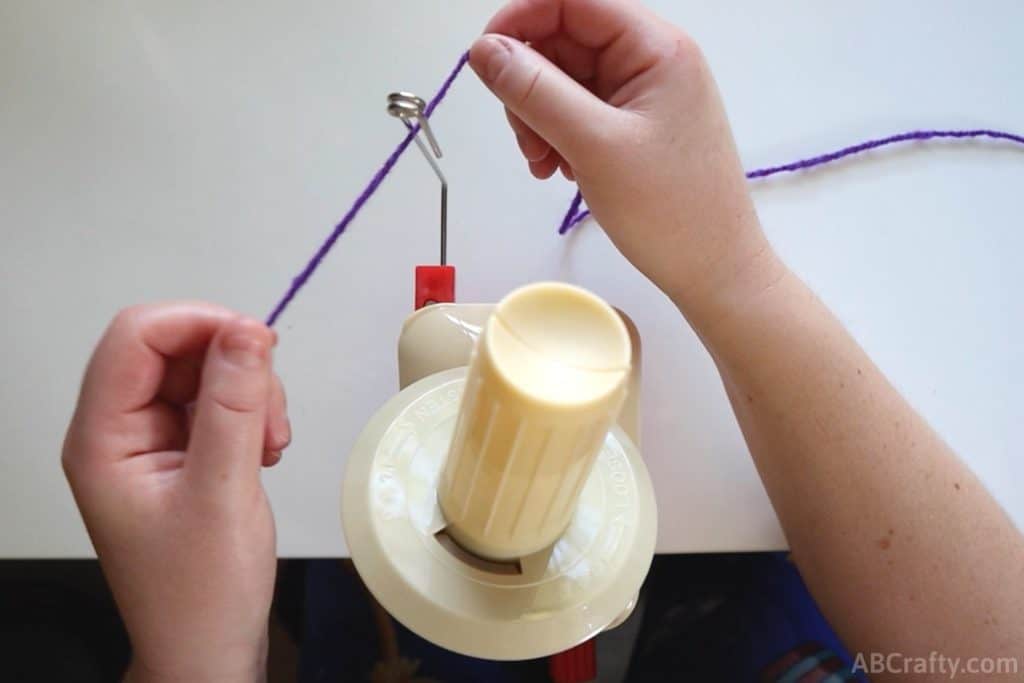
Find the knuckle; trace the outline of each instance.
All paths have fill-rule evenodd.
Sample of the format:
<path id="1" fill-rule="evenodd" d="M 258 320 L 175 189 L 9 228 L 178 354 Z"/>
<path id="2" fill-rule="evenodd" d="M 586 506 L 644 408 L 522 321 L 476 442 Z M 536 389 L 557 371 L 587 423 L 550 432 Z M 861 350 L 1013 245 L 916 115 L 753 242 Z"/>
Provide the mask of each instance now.
<path id="1" fill-rule="evenodd" d="M 122 308 L 115 314 L 107 328 L 104 337 L 134 337 L 140 334 L 143 318 L 146 313 L 148 307 L 142 304 L 137 304 Z"/>
<path id="2" fill-rule="evenodd" d="M 65 447 L 61 455 L 60 459 L 62 471 L 67 481 L 72 482 L 76 474 L 76 461 L 71 452 Z"/>
<path id="3" fill-rule="evenodd" d="M 255 412 L 262 407 L 262 401 L 240 392 L 215 392 L 211 395 L 211 399 L 221 408 L 231 413 L 248 414 Z"/>
<path id="4" fill-rule="evenodd" d="M 114 315 L 110 328 L 128 328 L 135 327 L 147 308 L 144 304 L 135 304 L 121 309 Z"/>
<path id="5" fill-rule="evenodd" d="M 675 37 L 675 50 L 677 55 L 683 58 L 696 59 L 703 59 L 703 53 L 701 48 L 694 38 L 689 34 L 681 30 L 677 30 Z"/>
<path id="6" fill-rule="evenodd" d="M 266 390 L 261 391 L 245 378 L 238 377 L 231 380 L 227 378 L 223 381 L 216 382 L 209 388 L 209 398 L 214 404 L 231 413 L 250 414 L 265 407 L 267 399 L 267 394 Z"/>
<path id="7" fill-rule="evenodd" d="M 673 39 L 670 44 L 668 57 L 683 67 L 692 70 L 704 71 L 705 57 L 702 49 L 693 37 L 681 30 L 674 31 Z"/>
<path id="8" fill-rule="evenodd" d="M 73 489 L 77 488 L 88 475 L 89 467 L 87 461 L 88 459 L 81 445 L 76 443 L 69 438 L 65 443 L 61 453 L 60 462 L 62 471 L 66 480 Z"/>
<path id="9" fill-rule="evenodd" d="M 540 66 L 534 66 L 526 76 L 524 86 L 521 93 L 518 98 L 519 104 L 525 106 L 530 104 L 538 90 L 538 85 L 542 76 L 542 70 Z"/>
<path id="10" fill-rule="evenodd" d="M 71 482 L 81 468 L 82 452 L 82 448 L 80 434 L 82 431 L 79 426 L 79 417 L 76 410 L 76 415 L 74 415 L 62 442 L 60 458 L 62 470 L 67 480 Z"/>

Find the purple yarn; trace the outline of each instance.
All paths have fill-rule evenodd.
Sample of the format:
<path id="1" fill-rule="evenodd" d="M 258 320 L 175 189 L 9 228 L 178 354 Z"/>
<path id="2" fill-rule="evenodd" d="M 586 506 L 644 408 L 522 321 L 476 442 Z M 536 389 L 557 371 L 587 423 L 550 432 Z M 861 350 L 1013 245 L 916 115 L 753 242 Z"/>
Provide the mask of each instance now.
<path id="1" fill-rule="evenodd" d="M 918 130 L 901 133 L 882 138 L 869 140 L 828 153 L 795 161 L 784 165 L 756 169 L 746 173 L 746 177 L 751 180 L 765 178 L 784 173 L 796 172 L 825 165 L 881 147 L 908 141 L 923 141 L 935 139 L 952 139 L 989 138 L 1024 145 L 1024 136 L 995 130 L 983 129 L 973 130 Z M 577 192 L 566 215 L 559 228 L 559 234 L 564 234 L 591 215 L 589 210 L 579 210 L 582 198 L 581 193 Z"/>
<path id="2" fill-rule="evenodd" d="M 902 133 L 883 138 L 865 141 L 830 153 L 796 161 L 790 164 L 753 170 L 745 174 L 748 179 L 763 178 L 782 173 L 799 171 L 830 163 L 877 148 L 907 141 L 924 141 L 933 139 L 948 138 L 958 139 L 986 137 L 1024 145 L 1024 137 L 1009 133 L 993 130 L 980 129 L 976 130 L 919 130 Z"/>
<path id="3" fill-rule="evenodd" d="M 415 125 L 388 157 L 350 208 L 299 274 L 294 277 L 288 289 L 266 319 L 266 325 L 272 327 L 297 294 L 312 276 L 338 239 L 342 235 L 359 212 L 376 191 L 412 142 L 420 128 Z M 436 94 L 428 103 L 424 113 L 428 119 L 447 94 L 452 84 L 468 61 L 470 53 L 466 52 L 461 57 Z"/>
<path id="4" fill-rule="evenodd" d="M 970 130 L 918 130 L 866 141 L 829 153 L 796 161 L 785 165 L 756 169 L 745 174 L 748 179 L 759 179 L 783 173 L 800 171 L 824 165 L 877 148 L 906 141 L 920 141 L 941 138 L 990 138 L 1024 145 L 1024 137 L 1011 133 L 985 129 Z M 359 212 L 377 190 L 418 133 L 419 127 L 415 125 L 388 157 L 349 209 L 298 275 L 294 277 L 288 289 L 266 319 L 266 325 L 272 326 L 315 272 L 323 260 Z M 428 119 L 447 94 L 451 86 L 469 60 L 469 52 L 462 55 L 424 111 Z M 558 230 L 559 234 L 565 234 L 589 216 L 591 211 L 585 209 L 581 211 L 582 195 L 577 192 Z"/>
<path id="5" fill-rule="evenodd" d="M 577 192 L 564 218 L 558 231 L 559 235 L 564 235 L 573 225 L 583 219 L 576 219 L 579 214 L 579 210 L 582 200 L 582 194 Z M 589 210 L 583 213 L 589 213 Z"/>

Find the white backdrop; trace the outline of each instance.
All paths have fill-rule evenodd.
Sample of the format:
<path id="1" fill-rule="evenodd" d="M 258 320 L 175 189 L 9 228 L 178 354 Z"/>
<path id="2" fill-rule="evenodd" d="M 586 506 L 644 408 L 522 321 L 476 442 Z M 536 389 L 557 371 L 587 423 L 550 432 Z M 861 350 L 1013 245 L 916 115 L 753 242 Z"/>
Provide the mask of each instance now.
<path id="1" fill-rule="evenodd" d="M 0 5 L 0 303 L 5 325 L 0 337 L 0 557 L 89 556 L 91 549 L 59 469 L 58 452 L 84 363 L 101 330 L 119 307 L 134 302 L 183 297 L 209 298 L 262 318 L 403 132 L 384 112 L 384 95 L 397 88 L 429 96 L 498 4 L 497 0 L 287 1 L 112 0 L 48 2 L 7 0 Z M 809 176 L 759 183 L 753 191 L 767 231 L 781 252 L 835 310 L 895 383 L 969 462 L 1020 524 L 1024 519 L 1020 438 L 1024 436 L 1021 275 L 1023 152 L 996 144 L 940 143 L 882 152 Z M 587 286 L 631 314 L 645 339 L 644 448 L 660 499 L 660 551 L 779 548 L 784 542 L 706 353 L 667 301 L 620 257 L 593 223 L 564 240 L 553 233 L 573 190 L 565 181 L 534 182 L 519 158 L 498 106 L 467 69 L 434 119 L 452 186 L 450 260 L 457 265 L 461 301 L 491 301 L 528 281 L 555 277 Z M 697 35 L 717 73 L 747 167 L 783 162 L 869 137 L 917 127 L 1023 127 L 1024 4 L 1013 2 L 677 2 L 650 3 Z M 281 465 L 266 474 L 284 555 L 344 555 L 338 509 L 345 455 L 366 419 L 396 388 L 395 338 L 412 301 L 412 267 L 435 258 L 437 185 L 423 159 L 412 149 L 279 324 L 278 365 L 288 388 L 295 438 Z"/>

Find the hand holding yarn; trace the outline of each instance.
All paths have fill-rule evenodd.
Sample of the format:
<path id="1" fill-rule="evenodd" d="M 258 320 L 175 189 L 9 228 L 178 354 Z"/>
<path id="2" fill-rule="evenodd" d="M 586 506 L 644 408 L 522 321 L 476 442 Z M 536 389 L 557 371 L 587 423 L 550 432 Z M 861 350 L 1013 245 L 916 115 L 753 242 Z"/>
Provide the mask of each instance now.
<path id="1" fill-rule="evenodd" d="M 261 464 L 274 465 L 290 439 L 283 392 L 270 367 L 274 334 L 264 325 L 208 303 L 183 302 L 128 308 L 115 318 L 92 356 L 64 446 L 63 466 L 132 641 L 133 659 L 129 680 L 135 683 L 154 681 L 251 681 L 263 678 L 267 629 L 276 565 L 274 520 L 260 479 Z"/>
<path id="2" fill-rule="evenodd" d="M 701 52 L 689 36 L 636 3 L 568 0 L 515 0 L 497 14 L 470 51 L 470 64 L 507 108 L 511 124 L 534 176 L 545 179 L 560 168 L 567 177 L 576 179 L 590 209 L 623 254 L 686 311 L 706 296 L 728 287 L 732 278 L 771 252 L 759 226 L 717 88 Z"/>

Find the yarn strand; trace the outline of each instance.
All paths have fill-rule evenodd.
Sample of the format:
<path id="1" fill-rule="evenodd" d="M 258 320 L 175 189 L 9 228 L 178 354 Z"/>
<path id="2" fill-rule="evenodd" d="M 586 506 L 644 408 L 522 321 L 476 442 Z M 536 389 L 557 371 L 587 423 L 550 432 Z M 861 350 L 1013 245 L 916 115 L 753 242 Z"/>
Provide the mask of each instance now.
<path id="1" fill-rule="evenodd" d="M 962 139 L 987 138 L 1024 146 L 1024 136 L 992 129 L 971 129 L 967 130 L 914 130 L 858 143 L 827 153 L 776 166 L 755 169 L 744 174 L 748 180 L 762 179 L 779 174 L 796 172 L 819 167 L 878 148 L 910 141 L 925 141 L 935 139 Z M 266 319 L 266 324 L 272 327 L 319 267 L 327 255 L 361 210 L 378 189 L 418 134 L 420 128 L 414 125 L 379 168 L 342 218 L 335 226 L 304 267 L 292 280 L 288 288 Z M 464 52 L 425 109 L 424 113 L 428 120 L 447 95 L 450 88 L 468 62 L 469 52 Z M 559 234 L 564 234 L 589 217 L 590 211 L 582 207 L 583 196 L 577 191 L 558 229 Z"/>
<path id="2" fill-rule="evenodd" d="M 779 174 L 797 172 L 822 166 L 878 148 L 910 141 L 924 141 L 936 139 L 967 139 L 986 138 L 1004 141 L 1024 146 L 1024 136 L 1002 131 L 989 129 L 973 129 L 971 130 L 914 130 L 876 139 L 871 139 L 827 153 L 776 166 L 755 169 L 746 173 L 746 178 L 750 180 L 762 179 Z M 559 234 L 564 234 L 590 216 L 590 210 L 580 210 L 582 198 L 581 193 L 577 192 L 571 203 L 569 211 L 558 228 Z"/>
<path id="3" fill-rule="evenodd" d="M 340 237 L 346 230 L 356 216 L 377 190 L 420 131 L 417 125 L 412 128 L 385 161 L 318 249 L 306 265 L 293 279 L 289 287 L 266 319 L 266 325 L 272 327 L 294 298 L 310 279 Z M 423 112 L 428 120 L 437 107 L 444 99 L 452 85 L 468 61 L 470 53 L 464 52 L 435 95 L 429 102 Z"/>

